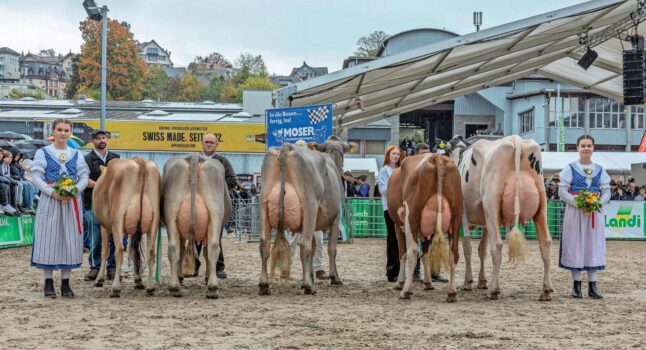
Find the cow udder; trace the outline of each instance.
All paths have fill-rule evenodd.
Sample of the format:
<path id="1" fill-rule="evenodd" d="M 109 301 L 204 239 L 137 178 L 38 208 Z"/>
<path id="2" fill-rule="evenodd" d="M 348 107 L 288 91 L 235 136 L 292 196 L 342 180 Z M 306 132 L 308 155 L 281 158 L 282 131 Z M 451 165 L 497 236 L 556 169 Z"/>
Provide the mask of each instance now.
<path id="1" fill-rule="evenodd" d="M 421 237 L 422 236 L 430 238 L 435 233 L 438 210 L 438 195 L 434 193 L 428 200 L 421 213 L 420 228 Z M 442 197 L 442 228 L 443 232 L 448 232 L 451 221 L 451 212 L 448 200 L 444 197 Z"/>
<path id="2" fill-rule="evenodd" d="M 140 198 L 138 194 L 132 198 L 127 208 L 124 218 L 124 230 L 127 235 L 132 235 L 136 232 L 140 217 Z M 148 233 L 151 227 L 153 214 L 150 200 L 144 194 L 142 201 L 143 212 L 141 214 L 141 227 L 142 233 Z"/>
<path id="3" fill-rule="evenodd" d="M 290 183 L 286 182 L 285 185 L 284 210 L 284 227 L 292 232 L 300 232 L 302 220 L 302 206 L 296 191 L 294 187 Z M 269 193 L 268 200 L 268 210 L 269 222 L 272 227 L 277 228 L 279 219 L 279 205 L 280 183 L 276 183 Z"/>
<path id="4" fill-rule="evenodd" d="M 520 213 L 519 223 L 523 223 L 528 221 L 536 215 L 540 202 L 538 190 L 531 174 L 521 171 L 519 191 Z M 508 227 L 514 224 L 515 175 L 512 171 L 505 183 L 500 211 L 501 223 L 503 226 Z"/>
<path id="5" fill-rule="evenodd" d="M 194 234 L 194 236 L 196 241 L 202 241 L 206 239 L 210 220 L 208 209 L 203 198 L 200 194 L 196 193 L 195 202 Z M 177 218 L 178 230 L 182 239 L 188 239 L 189 237 L 190 222 L 191 216 L 191 194 L 186 194 L 180 205 Z"/>

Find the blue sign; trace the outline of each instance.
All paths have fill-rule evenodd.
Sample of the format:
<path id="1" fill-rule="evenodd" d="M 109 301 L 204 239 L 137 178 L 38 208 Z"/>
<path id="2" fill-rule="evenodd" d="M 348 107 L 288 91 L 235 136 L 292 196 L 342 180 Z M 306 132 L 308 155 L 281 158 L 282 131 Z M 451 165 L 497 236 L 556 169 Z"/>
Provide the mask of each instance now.
<path id="1" fill-rule="evenodd" d="M 325 105 L 317 105 L 277 109 L 271 109 L 266 111 L 267 140 L 266 145 L 267 149 L 271 147 L 280 146 L 286 142 L 293 143 L 301 139 L 307 142 L 323 143 L 328 137 L 332 135 L 332 104 Z"/>

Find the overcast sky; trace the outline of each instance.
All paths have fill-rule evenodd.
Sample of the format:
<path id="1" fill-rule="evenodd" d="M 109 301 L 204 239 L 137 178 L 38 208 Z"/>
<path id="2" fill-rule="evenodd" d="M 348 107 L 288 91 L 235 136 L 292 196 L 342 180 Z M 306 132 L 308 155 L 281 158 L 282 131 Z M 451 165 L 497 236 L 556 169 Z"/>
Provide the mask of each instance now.
<path id="1" fill-rule="evenodd" d="M 436 28 L 445 29 L 462 35 L 475 31 L 472 21 L 472 11 L 483 11 L 483 29 L 583 2 L 575 0 L 395 0 L 233 0 L 226 1 L 202 0 L 96 0 L 100 6 L 107 5 L 110 10 L 109 17 L 129 22 L 136 39 L 140 41 L 154 40 L 171 52 L 171 59 L 175 66 L 186 66 L 197 55 L 203 55 L 216 51 L 233 61 L 242 51 L 262 55 L 271 73 L 285 75 L 304 61 L 313 66 L 326 66 L 331 71 L 340 70 L 343 59 L 355 52 L 357 38 L 377 30 L 392 34 L 415 28 Z M 80 0 L 0 0 L 0 47 L 6 46 L 19 52 L 37 52 L 42 49 L 52 48 L 59 52 L 79 52 L 82 43 L 78 24 L 87 15 Z"/>

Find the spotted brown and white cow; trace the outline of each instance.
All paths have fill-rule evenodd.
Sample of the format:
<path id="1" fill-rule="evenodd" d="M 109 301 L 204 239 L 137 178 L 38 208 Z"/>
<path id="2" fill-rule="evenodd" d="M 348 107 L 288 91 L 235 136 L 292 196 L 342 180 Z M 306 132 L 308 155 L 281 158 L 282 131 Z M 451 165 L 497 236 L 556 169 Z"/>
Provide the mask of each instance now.
<path id="1" fill-rule="evenodd" d="M 491 251 L 493 263 L 493 273 L 488 295 L 490 299 L 497 299 L 500 291 L 498 278 L 501 264 L 503 243 L 499 231 L 500 226 L 512 228 L 507 237 L 509 244 L 509 257 L 512 262 L 524 260 L 524 238 L 518 229 L 518 224 L 533 220 L 535 225 L 544 269 L 543 284 L 539 300 L 551 300 L 552 288 L 550 276 L 550 249 L 552 240 L 547 226 L 546 211 L 547 203 L 543 183 L 540 146 L 534 140 L 522 140 L 518 135 L 512 135 L 494 141 L 480 140 L 469 146 L 461 137 L 456 137 L 449 142 L 450 157 L 457 163 L 460 171 L 464 208 L 463 222 L 464 238 L 463 245 L 466 264 L 466 271 L 464 289 L 472 289 L 471 251 L 469 226 L 479 226 L 484 228 L 479 250 L 481 266 L 479 275 L 478 288 L 487 289 L 484 271 L 487 244 Z"/>
<path id="2" fill-rule="evenodd" d="M 412 284 L 413 273 L 419 252 L 418 242 L 422 242 L 422 250 L 429 258 L 424 258 L 424 279 L 425 289 L 432 289 L 430 274 L 430 265 L 439 266 L 442 262 L 449 266 L 450 274 L 447 302 L 457 302 L 457 293 L 455 281 L 455 266 L 458 260 L 458 247 L 459 231 L 463 208 L 460 187 L 460 179 L 457 167 L 448 157 L 435 154 L 422 154 L 406 158 L 400 167 L 394 170 L 388 182 L 387 192 L 388 212 L 395 225 L 400 256 L 400 272 L 394 289 L 401 289 L 400 298 L 409 299 L 413 292 Z M 448 231 L 450 249 L 446 254 L 444 235 Z"/>

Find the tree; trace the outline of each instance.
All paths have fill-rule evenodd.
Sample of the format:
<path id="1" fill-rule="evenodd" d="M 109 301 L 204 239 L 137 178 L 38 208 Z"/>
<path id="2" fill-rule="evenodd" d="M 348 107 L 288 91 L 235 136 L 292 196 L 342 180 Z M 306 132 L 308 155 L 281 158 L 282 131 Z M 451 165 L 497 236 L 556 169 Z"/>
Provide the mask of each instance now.
<path id="1" fill-rule="evenodd" d="M 141 100 L 144 78 L 147 68 L 144 61 L 139 55 L 139 51 L 133 38 L 133 34 L 117 20 L 112 19 L 108 20 L 107 72 L 107 93 L 117 100 Z M 88 18 L 80 23 L 80 28 L 84 42 L 81 49 L 79 64 L 80 92 L 90 93 L 92 91 L 100 88 L 101 80 L 100 64 L 101 60 L 101 22 L 93 21 Z"/>
<path id="2" fill-rule="evenodd" d="M 210 82 L 209 86 L 202 90 L 200 96 L 200 101 L 204 101 L 208 100 L 213 101 L 220 101 L 220 94 L 224 88 L 225 84 L 224 78 L 215 78 Z"/>
<path id="3" fill-rule="evenodd" d="M 358 47 L 354 54 L 357 56 L 366 57 L 371 57 L 376 56 L 378 51 L 383 45 L 384 41 L 387 36 L 386 32 L 380 31 L 376 31 L 366 36 L 360 37 L 356 43 Z"/>
<path id="4" fill-rule="evenodd" d="M 236 76 L 235 74 L 234 78 L 237 84 L 241 84 L 247 80 L 250 76 L 255 76 L 268 77 L 268 72 L 264 60 L 261 55 L 255 56 L 249 53 L 242 53 L 235 62 Z"/>
<path id="5" fill-rule="evenodd" d="M 169 83 L 170 79 L 163 69 L 160 65 L 152 65 L 147 71 L 144 80 L 143 84 L 142 97 L 146 99 L 151 99 L 159 101 L 165 100 L 167 92 L 167 87 Z"/>
<path id="6" fill-rule="evenodd" d="M 222 102 L 228 103 L 232 103 L 236 102 L 237 94 L 237 86 L 233 79 L 229 79 L 225 84 L 220 93 L 219 97 L 219 101 Z"/>
<path id="7" fill-rule="evenodd" d="M 166 100 L 182 102 L 196 102 L 202 100 L 208 88 L 208 87 L 198 80 L 196 76 L 192 74 L 187 73 L 180 77 L 171 78 L 166 86 L 165 95 Z"/>
<path id="8" fill-rule="evenodd" d="M 273 90 L 278 88 L 278 85 L 273 83 L 268 77 L 264 76 L 251 76 L 245 80 L 243 84 L 241 84 L 237 87 L 236 94 L 236 102 L 241 103 L 243 100 L 243 90 Z"/>
<path id="9" fill-rule="evenodd" d="M 40 50 L 39 55 L 42 56 L 54 56 L 56 55 L 56 51 L 54 49 L 50 48 L 48 49 L 46 49 Z"/>
<path id="10" fill-rule="evenodd" d="M 78 91 L 81 83 L 79 73 L 79 55 L 75 55 L 72 59 L 72 71 L 70 75 L 70 79 L 68 81 L 66 85 L 65 94 L 68 99 L 73 99 L 77 97 Z"/>
<path id="11" fill-rule="evenodd" d="M 195 63 L 209 63 L 218 64 L 226 67 L 230 67 L 232 66 L 229 60 L 224 57 L 225 56 L 217 52 L 214 52 L 205 57 L 200 56 L 196 56 L 194 60 Z"/>

